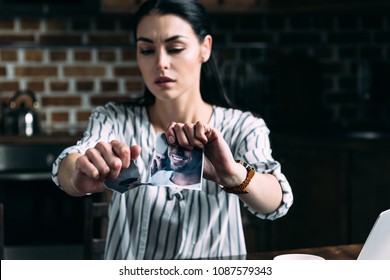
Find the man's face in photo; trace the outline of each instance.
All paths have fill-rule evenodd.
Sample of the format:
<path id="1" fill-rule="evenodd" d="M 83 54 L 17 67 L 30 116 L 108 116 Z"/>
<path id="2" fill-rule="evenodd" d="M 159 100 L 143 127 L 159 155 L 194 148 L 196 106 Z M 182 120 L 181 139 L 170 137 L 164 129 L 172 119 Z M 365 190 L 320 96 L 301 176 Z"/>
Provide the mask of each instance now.
<path id="1" fill-rule="evenodd" d="M 188 150 L 178 145 L 174 146 L 168 146 L 168 157 L 170 162 L 170 166 L 173 171 L 183 173 L 191 173 L 198 170 L 202 163 L 201 159 L 202 157 L 202 151 L 194 149 L 192 150 Z"/>

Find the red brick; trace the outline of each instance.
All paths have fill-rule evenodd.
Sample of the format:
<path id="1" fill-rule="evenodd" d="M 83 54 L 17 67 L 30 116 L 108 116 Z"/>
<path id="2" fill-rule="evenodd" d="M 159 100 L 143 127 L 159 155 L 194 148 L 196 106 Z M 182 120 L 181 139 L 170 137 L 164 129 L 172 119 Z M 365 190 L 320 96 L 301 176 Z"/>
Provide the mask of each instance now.
<path id="1" fill-rule="evenodd" d="M 125 45 L 130 43 L 130 36 L 128 35 L 107 35 L 95 34 L 93 35 L 89 35 L 88 40 L 89 44 L 96 45 L 115 45 L 117 44 L 122 45 L 120 44 Z"/>
<path id="2" fill-rule="evenodd" d="M 15 43 L 21 42 L 26 43 L 31 42 L 29 43 L 34 43 L 35 41 L 34 35 L 19 35 L 10 34 L 6 35 L 0 35 L 0 44 Z"/>
<path id="3" fill-rule="evenodd" d="M 127 51 L 127 49 L 122 51 L 122 61 L 136 61 L 136 53 L 135 49 L 130 49 L 132 50 L 128 49 Z"/>
<path id="4" fill-rule="evenodd" d="M 51 51 L 50 54 L 50 60 L 53 61 L 66 61 L 67 59 L 67 52 L 65 51 Z"/>
<path id="5" fill-rule="evenodd" d="M 47 19 L 46 22 L 46 26 L 48 31 L 66 31 L 67 29 L 67 20 L 65 19 Z"/>
<path id="6" fill-rule="evenodd" d="M 42 106 L 80 106 L 81 104 L 81 98 L 79 97 L 74 97 L 42 97 Z"/>
<path id="7" fill-rule="evenodd" d="M 64 75 L 69 77 L 70 76 L 89 77 L 101 77 L 105 75 L 106 73 L 106 69 L 102 66 L 68 66 L 64 68 Z"/>
<path id="8" fill-rule="evenodd" d="M 14 23 L 13 19 L 0 19 L 0 30 L 10 30 L 14 29 Z"/>
<path id="9" fill-rule="evenodd" d="M 16 50 L 10 50 L 6 49 L 4 50 L 0 50 L 0 61 L 17 61 L 18 58 Z"/>
<path id="10" fill-rule="evenodd" d="M 75 51 L 74 54 L 74 60 L 77 61 L 91 61 L 92 56 L 90 51 Z"/>
<path id="11" fill-rule="evenodd" d="M 141 74 L 138 68 L 139 67 L 133 66 L 135 67 L 127 66 L 129 67 L 122 66 L 118 66 L 114 68 L 114 74 L 115 76 L 124 77 L 141 76 Z"/>
<path id="12" fill-rule="evenodd" d="M 69 66 L 64 68 L 64 75 L 67 76 L 71 76 L 90 77 L 101 77 L 105 75 L 106 71 L 104 67 L 102 66 Z"/>
<path id="13" fill-rule="evenodd" d="M 118 91 L 118 83 L 115 81 L 102 81 L 101 84 L 101 88 L 103 92 L 112 91 Z"/>
<path id="14" fill-rule="evenodd" d="M 43 60 L 43 51 L 40 49 L 26 49 L 25 52 L 25 60 L 28 61 L 34 61 L 38 62 Z"/>
<path id="15" fill-rule="evenodd" d="M 22 30 L 39 30 L 40 26 L 40 20 L 38 19 L 22 19 L 20 23 L 20 26 Z"/>
<path id="16" fill-rule="evenodd" d="M 69 120 L 69 113 L 67 112 L 54 112 L 50 115 L 52 116 L 52 121 L 57 122 L 68 122 Z"/>
<path id="17" fill-rule="evenodd" d="M 129 91 L 139 91 L 143 90 L 144 86 L 143 82 L 137 81 L 127 81 L 126 84 L 126 90 Z"/>
<path id="18" fill-rule="evenodd" d="M 77 116 L 76 117 L 78 122 L 86 122 L 88 121 L 91 114 L 91 111 L 79 111 L 81 112 L 77 112 Z"/>
<path id="19" fill-rule="evenodd" d="M 41 76 L 44 77 L 52 77 L 57 76 L 57 68 L 53 66 L 19 66 L 15 67 L 15 76 L 20 77 L 26 76 L 35 77 Z"/>
<path id="20" fill-rule="evenodd" d="M 112 62 L 114 62 L 116 60 L 116 56 L 115 51 L 99 51 L 98 53 L 98 57 L 99 61 Z"/>
<path id="21" fill-rule="evenodd" d="M 94 89 L 94 82 L 92 81 L 78 81 L 76 84 L 76 90 L 79 91 L 93 91 Z"/>
<path id="22" fill-rule="evenodd" d="M 19 83 L 16 81 L 3 81 L 1 82 L 0 83 L 0 92 L 9 91 L 13 92 L 18 90 L 19 88 Z"/>
<path id="23" fill-rule="evenodd" d="M 51 91 L 67 91 L 69 89 L 69 85 L 67 81 L 55 81 L 50 83 L 50 87 Z"/>
<path id="24" fill-rule="evenodd" d="M 27 88 L 35 92 L 40 92 L 44 91 L 44 82 L 42 81 L 31 81 L 27 82 Z"/>
<path id="25" fill-rule="evenodd" d="M 60 45 L 79 45 L 82 43 L 82 39 L 81 35 L 57 35 L 53 34 L 49 35 L 45 34 L 47 35 L 43 35 L 39 36 L 39 42 L 42 43 L 46 43 Z"/>

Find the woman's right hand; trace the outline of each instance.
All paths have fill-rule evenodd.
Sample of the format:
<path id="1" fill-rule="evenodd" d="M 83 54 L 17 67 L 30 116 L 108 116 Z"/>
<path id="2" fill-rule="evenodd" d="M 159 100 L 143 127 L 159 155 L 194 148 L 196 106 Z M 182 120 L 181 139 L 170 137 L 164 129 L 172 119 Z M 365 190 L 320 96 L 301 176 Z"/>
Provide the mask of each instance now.
<path id="1" fill-rule="evenodd" d="M 101 142 L 97 143 L 96 146 L 87 150 L 84 155 L 80 155 L 74 156 L 74 159 L 69 159 L 67 164 L 65 160 L 60 167 L 59 177 L 60 185 L 70 194 L 76 196 L 81 196 L 90 193 L 101 192 L 105 190 L 103 182 L 106 180 L 112 180 L 117 178 L 121 170 L 129 167 L 131 160 L 135 160 L 140 154 L 140 147 L 136 145 L 131 146 L 116 140 L 109 142 L 111 143 Z M 64 170 L 61 166 L 65 165 Z M 71 153 L 68 157 L 72 157 Z"/>

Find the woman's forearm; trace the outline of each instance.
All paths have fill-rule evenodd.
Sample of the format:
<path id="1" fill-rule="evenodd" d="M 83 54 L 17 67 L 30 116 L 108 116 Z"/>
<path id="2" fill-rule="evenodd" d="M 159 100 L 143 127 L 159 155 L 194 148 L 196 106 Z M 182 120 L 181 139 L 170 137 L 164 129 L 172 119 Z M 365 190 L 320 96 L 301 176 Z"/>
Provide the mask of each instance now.
<path id="1" fill-rule="evenodd" d="M 245 190 L 249 192 L 245 194 L 239 194 L 240 199 L 247 204 L 253 211 L 261 213 L 266 214 L 270 213 L 274 211 L 281 205 L 282 201 L 282 189 L 276 177 L 270 174 L 264 174 L 255 172 L 256 173 Z"/>
<path id="2" fill-rule="evenodd" d="M 75 188 L 74 183 L 72 180 L 73 177 L 75 172 L 75 165 L 77 158 L 81 156 L 81 154 L 77 153 L 72 153 L 65 157 L 62 161 L 59 167 L 58 172 L 58 181 L 62 189 L 68 194 L 72 196 L 80 196 L 85 195 L 81 193 Z"/>

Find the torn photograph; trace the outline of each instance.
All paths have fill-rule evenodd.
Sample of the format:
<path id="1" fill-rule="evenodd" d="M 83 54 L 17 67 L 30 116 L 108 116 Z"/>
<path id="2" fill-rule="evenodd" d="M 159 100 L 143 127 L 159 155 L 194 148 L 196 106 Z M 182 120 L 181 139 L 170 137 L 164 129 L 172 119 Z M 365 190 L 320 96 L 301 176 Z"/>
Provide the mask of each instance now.
<path id="1" fill-rule="evenodd" d="M 201 190 L 202 186 L 203 168 L 204 157 L 203 150 L 195 148 L 191 150 L 185 148 L 178 145 L 168 145 L 165 136 L 162 132 L 157 135 L 156 148 L 150 170 L 151 185 L 197 190 Z"/>

